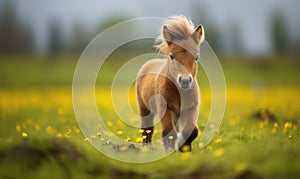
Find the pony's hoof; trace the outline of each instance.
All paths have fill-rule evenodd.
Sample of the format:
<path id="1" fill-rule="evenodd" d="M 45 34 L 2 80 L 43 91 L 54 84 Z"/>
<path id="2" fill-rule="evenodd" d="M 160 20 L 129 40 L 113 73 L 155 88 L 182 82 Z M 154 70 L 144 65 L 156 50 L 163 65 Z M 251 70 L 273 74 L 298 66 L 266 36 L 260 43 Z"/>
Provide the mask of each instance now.
<path id="1" fill-rule="evenodd" d="M 184 145 L 180 147 L 179 146 L 179 151 L 182 152 L 191 152 L 192 150 L 192 149 L 191 145 Z"/>

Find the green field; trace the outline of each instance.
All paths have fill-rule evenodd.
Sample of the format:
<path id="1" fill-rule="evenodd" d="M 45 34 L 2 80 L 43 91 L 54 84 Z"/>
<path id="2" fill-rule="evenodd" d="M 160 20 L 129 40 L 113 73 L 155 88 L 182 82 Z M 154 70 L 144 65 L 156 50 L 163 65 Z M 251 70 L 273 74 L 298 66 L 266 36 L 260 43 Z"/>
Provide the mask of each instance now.
<path id="1" fill-rule="evenodd" d="M 210 144 L 203 149 L 198 148 L 199 135 L 194 144 L 194 150 L 190 153 L 182 153 L 176 152 L 165 158 L 153 162 L 142 164 L 135 164 L 120 162 L 103 155 L 90 145 L 88 141 L 93 140 L 103 143 L 109 140 L 107 136 L 97 133 L 86 138 L 81 133 L 74 114 L 72 100 L 72 79 L 78 56 L 62 56 L 51 59 L 40 59 L 36 57 L 1 57 L 0 62 L 0 161 L 0 178 L 299 178 L 300 174 L 300 86 L 299 70 L 300 62 L 294 57 L 281 57 L 260 59 L 232 58 L 221 59 L 221 63 L 225 74 L 227 89 L 227 103 L 225 115 L 217 134 Z M 103 111 L 102 118 L 113 133 L 124 139 L 124 144 L 129 144 L 136 141 L 141 137 L 137 129 L 133 129 L 122 122 L 114 112 L 110 100 L 110 84 L 115 73 L 124 61 L 112 58 L 105 63 L 97 81 L 96 90 L 96 97 L 101 94 L 97 99 L 97 105 L 99 110 Z M 200 85 L 202 99 L 199 118 L 199 128 L 203 130 L 210 111 L 210 89 L 204 72 L 199 68 L 198 80 Z M 115 149 L 111 146 L 107 146 L 124 156 L 128 153 L 126 146 L 120 151 Z M 136 109 L 134 90 L 129 98 L 135 111 Z M 158 127 L 154 138 L 159 138 L 161 128 Z"/>

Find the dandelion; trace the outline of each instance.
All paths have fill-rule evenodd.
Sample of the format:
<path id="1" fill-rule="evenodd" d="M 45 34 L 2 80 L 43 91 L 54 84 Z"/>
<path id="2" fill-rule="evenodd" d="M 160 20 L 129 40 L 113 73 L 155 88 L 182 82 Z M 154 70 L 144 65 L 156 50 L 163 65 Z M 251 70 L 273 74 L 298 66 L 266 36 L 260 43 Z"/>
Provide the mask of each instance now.
<path id="1" fill-rule="evenodd" d="M 108 127 L 112 127 L 113 125 L 114 124 L 110 121 L 107 121 L 107 125 Z"/>
<path id="2" fill-rule="evenodd" d="M 289 135 L 289 139 L 292 139 L 292 135 Z"/>
<path id="3" fill-rule="evenodd" d="M 183 145 L 181 149 L 182 151 L 183 152 L 191 151 L 191 147 L 188 145 L 184 145 L 184 147 Z"/>
<path id="4" fill-rule="evenodd" d="M 21 125 L 20 124 L 16 124 L 16 131 L 19 132 L 21 131 Z"/>
<path id="5" fill-rule="evenodd" d="M 142 138 L 145 139 L 148 137 L 144 135 L 143 134 Z"/>
<path id="6" fill-rule="evenodd" d="M 125 125 L 121 120 L 117 120 L 117 125 L 121 127 L 124 127 Z"/>
<path id="7" fill-rule="evenodd" d="M 60 134 L 59 132 L 56 136 L 57 138 L 61 138 L 62 136 L 61 132 Z"/>
<path id="8" fill-rule="evenodd" d="M 278 123 L 276 121 L 273 126 L 275 127 L 273 128 L 278 128 Z"/>
<path id="9" fill-rule="evenodd" d="M 89 139 L 89 137 L 88 139 L 87 137 L 82 140 L 85 141 L 85 142 L 90 140 Z"/>
<path id="10" fill-rule="evenodd" d="M 151 130 L 146 130 L 147 135 L 148 134 L 152 132 Z"/>
<path id="11" fill-rule="evenodd" d="M 169 141 L 170 140 L 173 140 L 175 138 L 172 136 L 168 136 Z"/>
<path id="12" fill-rule="evenodd" d="M 216 157 L 220 157 L 224 154 L 224 150 L 222 149 L 216 149 L 218 150 L 214 151 L 213 155 Z"/>
<path id="13" fill-rule="evenodd" d="M 212 146 L 210 145 L 209 145 L 206 147 L 208 148 L 206 149 L 211 151 L 212 150 Z"/>
<path id="14" fill-rule="evenodd" d="M 139 143 L 143 142 L 143 138 L 139 137 L 135 139 L 135 142 Z"/>
<path id="15" fill-rule="evenodd" d="M 293 127 L 291 126 L 293 126 L 291 122 L 285 122 L 283 130 L 284 135 L 286 132 L 287 134 L 287 130 L 291 128 Z"/>
<path id="16" fill-rule="evenodd" d="M 145 131 L 142 129 L 138 130 L 139 133 L 141 134 Z"/>
<path id="17" fill-rule="evenodd" d="M 75 134 L 76 132 L 77 134 L 81 132 L 80 131 L 77 127 L 75 130 Z"/>
<path id="18" fill-rule="evenodd" d="M 115 133 L 117 133 L 117 135 L 122 135 L 123 133 L 123 131 L 119 130 Z"/>
<path id="19" fill-rule="evenodd" d="M 96 138 L 96 135 L 92 135 L 91 138 L 94 139 Z"/>
<path id="20" fill-rule="evenodd" d="M 69 129 L 65 132 L 64 136 L 65 134 L 65 137 L 71 137 L 71 129 Z"/>
<path id="21" fill-rule="evenodd" d="M 55 132 L 54 128 L 51 127 L 53 126 L 48 125 L 50 126 L 47 126 L 46 130 L 49 134 L 53 134 Z"/>
<path id="22" fill-rule="evenodd" d="M 127 138 L 125 140 L 126 142 L 130 142 L 131 140 L 131 139 L 128 135 Z"/>
<path id="23" fill-rule="evenodd" d="M 100 136 L 103 134 L 101 132 L 96 132 L 98 133 L 95 135 Z"/>
<path id="24" fill-rule="evenodd" d="M 215 140 L 215 143 L 219 144 L 220 142 L 221 144 L 222 140 L 223 139 L 219 138 Z"/>
<path id="25" fill-rule="evenodd" d="M 181 160 L 187 160 L 191 158 L 191 152 L 185 152 L 180 155 Z"/>
<path id="26" fill-rule="evenodd" d="M 22 132 L 22 137 L 24 138 L 28 137 L 28 133 L 24 132 Z"/>
<path id="27" fill-rule="evenodd" d="M 101 138 L 100 141 L 103 142 L 106 140 L 103 138 Z"/>

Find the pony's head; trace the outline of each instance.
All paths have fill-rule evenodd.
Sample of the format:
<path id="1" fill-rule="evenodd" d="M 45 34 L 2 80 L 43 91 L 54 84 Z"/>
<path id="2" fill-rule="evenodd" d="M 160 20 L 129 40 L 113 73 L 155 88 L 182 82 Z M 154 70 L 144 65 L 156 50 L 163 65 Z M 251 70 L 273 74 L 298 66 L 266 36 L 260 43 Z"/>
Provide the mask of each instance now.
<path id="1" fill-rule="evenodd" d="M 170 76 L 175 80 L 179 87 L 183 89 L 187 89 L 190 88 L 196 75 L 197 71 L 197 61 L 199 60 L 200 54 L 199 46 L 204 40 L 204 34 L 205 34 L 203 26 L 199 24 L 195 29 L 193 24 L 190 20 L 183 16 L 172 16 L 166 20 L 164 24 L 159 39 L 163 41 L 158 45 L 156 47 L 158 50 L 168 56 L 169 63 L 168 68 Z"/>

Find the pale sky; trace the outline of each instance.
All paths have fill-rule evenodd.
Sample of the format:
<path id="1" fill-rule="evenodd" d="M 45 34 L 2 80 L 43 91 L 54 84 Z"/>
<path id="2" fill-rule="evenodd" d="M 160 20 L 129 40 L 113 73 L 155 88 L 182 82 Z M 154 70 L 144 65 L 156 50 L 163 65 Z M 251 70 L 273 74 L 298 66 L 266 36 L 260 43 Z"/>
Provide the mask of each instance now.
<path id="1" fill-rule="evenodd" d="M 111 0 L 107 1 L 95 0 L 16 0 L 17 9 L 20 16 L 34 31 L 36 35 L 37 43 L 40 49 L 44 48 L 46 44 L 47 30 L 50 21 L 57 20 L 62 25 L 63 31 L 66 36 L 69 34 L 75 22 L 79 22 L 85 25 L 88 29 L 92 29 L 103 20 L 114 15 L 125 15 L 130 18 L 145 17 L 166 17 L 176 14 L 182 14 L 192 18 L 199 14 L 199 20 L 201 23 L 201 15 L 205 15 L 206 18 L 218 27 L 222 35 L 226 36 L 230 28 L 230 24 L 237 23 L 241 30 L 242 41 L 247 53 L 268 53 L 271 48 L 271 44 L 269 30 L 271 15 L 274 11 L 280 11 L 285 17 L 286 23 L 290 31 L 291 38 L 300 38 L 299 32 L 300 30 L 300 0 L 253 0 L 249 1 L 233 0 L 202 0 L 198 1 L 194 0 L 153 0 L 149 1 L 133 0 Z M 195 9 L 199 9 L 200 12 L 195 12 Z"/>

